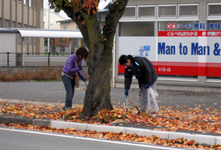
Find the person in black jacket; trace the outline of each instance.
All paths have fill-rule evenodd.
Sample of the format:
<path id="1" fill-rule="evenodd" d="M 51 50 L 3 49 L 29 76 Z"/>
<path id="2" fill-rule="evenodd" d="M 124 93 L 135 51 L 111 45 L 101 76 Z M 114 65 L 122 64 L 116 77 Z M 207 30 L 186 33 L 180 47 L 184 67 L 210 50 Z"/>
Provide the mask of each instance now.
<path id="1" fill-rule="evenodd" d="M 125 81 L 125 96 L 127 97 L 129 93 L 129 90 L 131 85 L 133 74 L 138 80 L 140 92 L 139 94 L 140 98 L 140 108 L 141 112 L 145 112 L 146 114 L 146 109 L 148 100 L 147 96 L 148 88 L 151 87 L 155 92 L 156 90 L 156 81 L 158 76 L 153 65 L 146 57 L 142 56 L 120 55 L 119 61 L 120 65 L 124 65 L 125 67 L 125 75 L 124 73 Z"/>

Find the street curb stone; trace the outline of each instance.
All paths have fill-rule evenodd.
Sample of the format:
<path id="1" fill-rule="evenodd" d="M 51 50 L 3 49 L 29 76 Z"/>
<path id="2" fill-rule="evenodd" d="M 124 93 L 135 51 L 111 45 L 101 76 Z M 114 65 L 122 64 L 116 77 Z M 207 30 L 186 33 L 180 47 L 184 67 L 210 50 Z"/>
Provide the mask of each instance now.
<path id="1" fill-rule="evenodd" d="M 125 133 L 129 134 L 133 134 L 136 133 L 137 135 L 151 137 L 153 135 L 160 137 L 160 138 L 169 139 L 169 132 L 165 131 L 156 131 L 148 129 L 131 128 L 127 128 L 127 132 Z"/>
<path id="2" fill-rule="evenodd" d="M 221 137 L 216 137 L 215 144 L 216 145 L 221 144 Z"/>
<path id="3" fill-rule="evenodd" d="M 83 123 L 77 123 L 62 121 L 56 121 L 52 120 L 51 123 L 51 127 L 54 128 L 75 128 L 77 130 L 83 131 L 87 129 L 87 124 Z"/>
<path id="4" fill-rule="evenodd" d="M 45 119 L 42 120 L 38 119 L 33 119 L 33 125 L 36 126 L 51 126 L 51 120 Z"/>
<path id="5" fill-rule="evenodd" d="M 122 132 L 126 134 L 133 134 L 135 133 L 140 136 L 146 136 L 150 137 L 153 135 L 157 136 L 161 138 L 168 139 L 174 139 L 183 138 L 189 140 L 194 140 L 199 143 L 202 144 L 206 144 L 210 145 L 221 144 L 221 137 L 219 136 L 203 135 L 199 134 L 181 133 L 165 131 L 158 131 L 147 129 L 132 128 L 126 127 L 113 126 L 97 125 L 81 123 L 70 122 L 60 121 L 52 121 L 51 125 L 55 128 L 71 128 L 71 127 L 81 131 L 85 130 L 89 130 L 99 132 Z"/>
<path id="6" fill-rule="evenodd" d="M 12 122 L 15 123 L 20 123 L 29 124 L 33 124 L 33 120 L 29 118 L 25 117 L 15 116 L 12 118 Z"/>
<path id="7" fill-rule="evenodd" d="M 117 133 L 121 132 L 126 133 L 126 127 L 120 127 L 112 126 L 98 125 L 88 124 L 87 126 L 87 130 L 99 132 L 113 132 Z"/>
<path id="8" fill-rule="evenodd" d="M 197 134 L 183 133 L 178 133 L 173 132 L 169 133 L 169 139 L 175 139 L 183 137 L 185 139 L 189 140 L 193 140 L 197 142 L 197 143 L 204 144 L 214 145 L 216 140 L 216 136 L 204 135 Z"/>
<path id="9" fill-rule="evenodd" d="M 12 116 L 6 116 L 2 115 L 1 117 L 0 115 L 0 123 L 6 123 L 4 124 L 11 123 L 13 119 Z"/>
<path id="10" fill-rule="evenodd" d="M 12 116 L 6 116 L 2 115 L 1 117 L 0 115 L 0 123 L 23 123 L 32 124 L 38 126 L 50 126 L 53 128 L 74 128 L 81 131 L 88 130 L 99 132 L 115 132 L 117 133 L 122 132 L 126 134 L 133 134 L 135 133 L 140 136 L 146 136 L 150 137 L 153 135 L 157 136 L 164 139 L 174 139 L 183 138 L 189 140 L 194 140 L 199 143 L 202 144 L 214 145 L 221 144 L 221 136 L 203 135 L 199 134 L 181 133 L 165 131 L 158 131 L 147 129 L 143 129 L 128 127 L 110 126 L 81 123 L 69 122 L 63 121 L 59 121 L 47 119 L 42 120 L 38 119 L 29 119 L 24 117 Z"/>

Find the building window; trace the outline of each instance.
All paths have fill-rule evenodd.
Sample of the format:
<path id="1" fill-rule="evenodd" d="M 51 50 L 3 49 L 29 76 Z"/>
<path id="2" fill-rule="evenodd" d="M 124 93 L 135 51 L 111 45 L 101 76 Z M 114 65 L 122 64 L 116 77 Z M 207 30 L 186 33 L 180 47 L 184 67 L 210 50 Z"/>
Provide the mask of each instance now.
<path id="1" fill-rule="evenodd" d="M 105 21 L 106 13 L 99 13 L 99 22 L 104 23 Z"/>
<path id="2" fill-rule="evenodd" d="M 29 0 L 29 5 L 31 8 L 32 4 L 32 0 Z"/>
<path id="3" fill-rule="evenodd" d="M 221 30 L 221 20 L 214 20 L 212 21 L 208 21 L 207 26 L 208 26 L 208 30 Z M 214 32 L 213 34 L 215 34 Z"/>
<path id="4" fill-rule="evenodd" d="M 176 11 L 177 13 L 176 9 L 176 5 L 161 5 L 163 6 L 158 6 L 158 17 L 176 17 Z"/>
<path id="5" fill-rule="evenodd" d="M 179 17 L 197 17 L 198 15 L 198 5 L 179 5 L 178 9 L 179 7 Z"/>
<path id="6" fill-rule="evenodd" d="M 221 3 L 218 4 L 214 3 L 215 4 L 210 3 L 209 5 L 208 3 L 208 16 L 221 16 Z"/>
<path id="7" fill-rule="evenodd" d="M 155 6 L 138 6 L 138 18 L 144 18 L 155 17 L 155 10 L 156 10 Z"/>
<path id="8" fill-rule="evenodd" d="M 126 7 L 126 8 L 122 17 L 122 19 L 135 19 L 136 18 L 135 15 L 135 11 L 136 7 L 134 6 L 130 6 Z"/>
<path id="9" fill-rule="evenodd" d="M 119 36 L 154 36 L 154 22 L 121 22 L 120 25 L 119 32 L 120 30 Z"/>
<path id="10" fill-rule="evenodd" d="M 10 21 L 5 19 L 4 22 L 4 26 L 5 28 L 9 28 L 10 26 Z"/>
<path id="11" fill-rule="evenodd" d="M 103 25 L 104 21 L 105 22 L 106 13 L 99 13 L 98 15 L 99 19 L 98 17 L 100 24 L 100 29 L 102 30 L 104 26 Z"/>
<path id="12" fill-rule="evenodd" d="M 30 3 L 31 7 L 35 8 L 34 7 L 34 3 L 33 0 L 29 0 L 32 2 Z"/>
<path id="13" fill-rule="evenodd" d="M 18 34 L 16 34 L 17 44 L 21 44 L 22 40 L 21 36 Z"/>
<path id="14" fill-rule="evenodd" d="M 22 28 L 22 24 L 20 23 L 18 23 L 17 26 L 18 28 Z"/>
<path id="15" fill-rule="evenodd" d="M 14 21 L 12 21 L 12 28 L 15 28 L 16 26 L 16 22 Z"/>
<path id="16" fill-rule="evenodd" d="M 63 29 L 66 30 L 67 30 L 67 26 L 63 26 Z"/>
<path id="17" fill-rule="evenodd" d="M 43 5 L 44 5 L 42 0 L 41 3 L 41 9 L 43 9 Z"/>

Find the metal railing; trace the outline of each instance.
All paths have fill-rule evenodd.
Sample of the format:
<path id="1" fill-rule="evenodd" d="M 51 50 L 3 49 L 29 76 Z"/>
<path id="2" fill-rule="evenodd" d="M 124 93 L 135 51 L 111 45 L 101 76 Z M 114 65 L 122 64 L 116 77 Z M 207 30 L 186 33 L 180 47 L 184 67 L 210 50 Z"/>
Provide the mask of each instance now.
<path id="1" fill-rule="evenodd" d="M 0 52 L 0 66 L 63 66 L 66 61 L 67 57 L 73 53 L 60 53 L 56 52 L 40 53 L 23 53 L 5 52 Z"/>

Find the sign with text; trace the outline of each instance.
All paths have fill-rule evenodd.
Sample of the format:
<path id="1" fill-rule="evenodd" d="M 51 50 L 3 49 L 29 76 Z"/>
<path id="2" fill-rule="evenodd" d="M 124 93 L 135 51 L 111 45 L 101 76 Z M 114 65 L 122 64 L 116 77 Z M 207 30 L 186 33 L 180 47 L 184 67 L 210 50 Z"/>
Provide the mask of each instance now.
<path id="1" fill-rule="evenodd" d="M 138 55 L 136 54 L 142 55 L 146 57 L 153 63 L 158 74 L 163 75 L 170 75 L 193 76 L 206 76 L 221 77 L 221 31 L 163 31 L 159 31 L 159 37 L 119 37 L 119 55 L 124 54 Z M 124 67 L 120 66 L 119 67 L 118 73 L 124 73 Z"/>
<path id="2" fill-rule="evenodd" d="M 168 36 L 172 37 L 175 36 L 186 37 L 190 36 L 194 37 L 203 36 L 220 36 L 221 38 L 221 30 L 214 30 L 212 31 L 158 31 L 158 36 Z"/>

